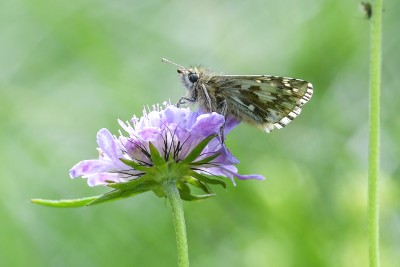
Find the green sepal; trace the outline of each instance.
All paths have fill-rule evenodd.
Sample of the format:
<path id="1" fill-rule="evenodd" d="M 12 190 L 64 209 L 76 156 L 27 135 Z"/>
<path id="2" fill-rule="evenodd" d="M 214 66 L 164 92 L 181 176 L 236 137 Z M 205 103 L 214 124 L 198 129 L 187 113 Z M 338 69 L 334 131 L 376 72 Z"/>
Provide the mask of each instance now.
<path id="1" fill-rule="evenodd" d="M 166 196 L 164 191 L 162 187 L 160 186 L 158 187 L 157 187 L 152 190 L 153 192 L 156 196 L 162 198 L 160 197 L 164 197 Z"/>
<path id="2" fill-rule="evenodd" d="M 195 195 L 191 194 L 192 193 L 185 191 L 181 191 L 180 189 L 179 193 L 182 200 L 191 201 L 201 200 L 209 198 L 215 196 L 214 194 Z"/>
<path id="3" fill-rule="evenodd" d="M 180 192 L 182 191 L 186 191 L 190 193 L 190 189 L 188 185 L 184 182 L 181 180 L 179 181 L 178 181 L 176 185 L 177 187 Z"/>
<path id="4" fill-rule="evenodd" d="M 218 179 L 214 179 L 201 174 L 196 172 L 192 170 L 190 170 L 189 175 L 207 184 L 218 184 L 226 188 L 226 183 L 223 181 Z"/>
<path id="5" fill-rule="evenodd" d="M 185 182 L 186 182 L 191 185 L 201 189 L 202 190 L 206 193 L 208 194 L 212 194 L 212 192 L 208 185 L 202 182 L 201 181 L 190 176 L 186 176 L 188 177 L 185 177 Z"/>
<path id="6" fill-rule="evenodd" d="M 217 136 L 217 134 L 213 134 L 202 140 L 189 154 L 182 162 L 186 164 L 191 163 L 198 158 L 198 157 L 207 145 L 213 138 Z"/>
<path id="7" fill-rule="evenodd" d="M 185 182 L 181 181 L 177 183 L 177 187 L 179 191 L 181 199 L 183 200 L 190 201 L 200 200 L 212 197 L 212 196 L 216 196 L 214 194 L 210 192 L 209 194 L 199 195 L 195 195 L 191 194 L 191 192 L 190 188 Z"/>
<path id="8" fill-rule="evenodd" d="M 152 180 L 153 176 L 153 175 L 148 173 L 136 179 L 130 180 L 126 182 L 112 183 L 107 184 L 107 186 L 116 189 L 125 190 L 129 190 L 134 188 L 143 183 L 144 182 Z"/>
<path id="9" fill-rule="evenodd" d="M 147 172 L 150 167 L 151 169 L 151 166 L 145 166 L 138 163 L 134 161 L 122 158 L 119 159 L 125 164 L 131 167 L 136 170 L 144 172 Z"/>
<path id="10" fill-rule="evenodd" d="M 157 149 L 153 144 L 152 142 L 149 142 L 149 145 L 150 153 L 152 161 L 155 166 L 161 166 L 166 164 L 165 160 L 164 159 L 161 155 L 160 153 Z"/>
<path id="11" fill-rule="evenodd" d="M 130 197 L 147 191 L 151 191 L 158 186 L 159 186 L 156 182 L 152 181 L 145 181 L 134 187 L 127 189 L 116 189 L 112 191 L 106 193 L 102 195 L 98 198 L 87 204 L 87 206 L 98 204 L 103 202 L 115 200 L 117 199 Z"/>
<path id="12" fill-rule="evenodd" d="M 193 195 L 191 192 L 190 188 L 187 183 L 181 180 L 177 183 L 177 187 L 179 191 L 181 199 L 183 200 L 190 201 L 200 200 L 208 198 L 215 196 L 211 191 L 207 194 L 201 195 Z"/>
<path id="13" fill-rule="evenodd" d="M 216 158 L 221 154 L 219 153 L 217 153 L 213 155 L 205 158 L 201 160 L 194 162 L 189 163 L 189 165 L 194 166 L 203 165 L 207 163 L 208 163 Z"/>
<path id="14" fill-rule="evenodd" d="M 102 196 L 92 196 L 94 197 L 89 197 L 77 199 L 67 199 L 57 200 L 37 199 L 31 199 L 32 203 L 50 207 L 63 208 L 70 208 L 86 206 L 89 203 L 97 199 Z"/>

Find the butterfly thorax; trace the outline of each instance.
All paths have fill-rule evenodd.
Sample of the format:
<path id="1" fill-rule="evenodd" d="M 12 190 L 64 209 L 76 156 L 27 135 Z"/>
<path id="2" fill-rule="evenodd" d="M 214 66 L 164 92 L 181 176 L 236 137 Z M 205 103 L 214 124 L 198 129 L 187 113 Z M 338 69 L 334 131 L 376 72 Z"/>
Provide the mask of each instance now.
<path id="1" fill-rule="evenodd" d="M 197 67 L 177 70 L 180 76 L 181 81 L 187 90 L 186 98 L 193 102 L 197 102 L 198 104 L 204 111 L 209 112 L 218 111 L 218 103 L 214 93 L 214 88 L 205 87 L 214 74 L 206 68 L 201 66 Z"/>

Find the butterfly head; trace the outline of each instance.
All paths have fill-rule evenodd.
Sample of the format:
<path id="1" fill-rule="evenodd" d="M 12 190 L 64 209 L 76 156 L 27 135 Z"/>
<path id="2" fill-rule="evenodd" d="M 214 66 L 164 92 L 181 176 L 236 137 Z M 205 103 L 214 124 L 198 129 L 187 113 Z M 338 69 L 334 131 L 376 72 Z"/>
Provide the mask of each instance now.
<path id="1" fill-rule="evenodd" d="M 178 74 L 180 77 L 183 84 L 188 88 L 193 88 L 198 81 L 200 76 L 199 75 L 198 71 L 195 69 L 187 68 L 177 69 Z"/>
<path id="2" fill-rule="evenodd" d="M 194 86 L 200 78 L 199 73 L 196 68 L 192 69 L 193 68 L 186 68 L 169 60 L 162 58 L 162 61 L 165 62 L 169 63 L 178 67 L 179 67 L 177 71 L 179 76 L 180 76 L 182 82 L 185 86 L 186 88 L 190 89 L 194 87 Z"/>

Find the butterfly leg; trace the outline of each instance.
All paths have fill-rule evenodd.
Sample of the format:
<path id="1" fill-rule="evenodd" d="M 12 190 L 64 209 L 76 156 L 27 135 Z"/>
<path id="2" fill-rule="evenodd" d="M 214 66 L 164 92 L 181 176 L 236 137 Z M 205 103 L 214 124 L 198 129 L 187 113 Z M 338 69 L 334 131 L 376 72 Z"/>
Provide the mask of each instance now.
<path id="1" fill-rule="evenodd" d="M 189 102 L 193 103 L 198 101 L 197 92 L 196 90 L 193 90 L 193 93 L 186 96 L 183 96 L 181 97 L 176 105 L 179 109 L 180 105 L 185 104 L 188 102 Z"/>
<path id="2" fill-rule="evenodd" d="M 204 84 L 201 84 L 201 88 L 202 88 L 208 104 L 210 112 L 214 111 L 213 110 L 212 106 L 211 99 L 206 88 Z"/>
<path id="3" fill-rule="evenodd" d="M 224 100 L 218 105 L 219 112 L 218 113 L 224 116 L 225 120 L 223 124 L 220 128 L 220 132 L 221 142 L 223 145 L 224 143 L 225 138 L 224 133 L 226 119 L 227 109 L 227 102 L 228 101 Z"/>
<path id="4" fill-rule="evenodd" d="M 176 107 L 178 107 L 179 109 L 180 105 L 185 104 L 188 102 L 197 102 L 197 97 L 195 96 L 191 98 L 185 97 L 181 97 L 176 105 Z"/>

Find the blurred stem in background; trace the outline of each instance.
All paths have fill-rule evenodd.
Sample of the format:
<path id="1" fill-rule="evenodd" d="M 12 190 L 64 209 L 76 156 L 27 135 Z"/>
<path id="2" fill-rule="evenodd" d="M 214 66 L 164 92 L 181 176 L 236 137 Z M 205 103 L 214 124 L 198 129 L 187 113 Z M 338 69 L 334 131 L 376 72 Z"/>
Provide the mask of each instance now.
<path id="1" fill-rule="evenodd" d="M 378 184 L 379 168 L 379 141 L 380 113 L 380 91 L 381 69 L 381 54 L 382 20 L 382 0 L 375 0 L 372 9 L 370 45 L 370 113 L 369 155 L 369 181 L 368 185 L 369 225 L 369 251 L 370 267 L 379 267 L 379 188 Z"/>

